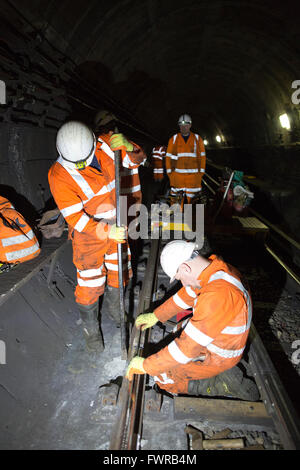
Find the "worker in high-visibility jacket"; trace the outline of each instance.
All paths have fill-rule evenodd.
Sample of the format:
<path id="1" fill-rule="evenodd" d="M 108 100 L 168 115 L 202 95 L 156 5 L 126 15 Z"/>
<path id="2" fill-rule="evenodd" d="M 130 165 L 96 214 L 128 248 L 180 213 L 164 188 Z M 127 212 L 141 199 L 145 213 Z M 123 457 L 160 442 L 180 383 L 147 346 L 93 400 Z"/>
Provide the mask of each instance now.
<path id="1" fill-rule="evenodd" d="M 179 240 L 167 243 L 161 254 L 161 264 L 164 271 L 173 279 L 180 280 L 183 286 L 179 291 L 151 313 L 138 316 L 135 325 L 143 330 L 155 325 L 158 321 L 164 322 L 186 309 L 193 308 L 192 316 L 188 319 L 179 336 L 158 352 L 146 358 L 135 356 L 128 367 L 126 376 L 131 381 L 133 374 L 151 374 L 159 387 L 171 393 L 180 394 L 239 396 L 244 399 L 256 399 L 256 386 L 248 379 L 244 379 L 241 370 L 235 366 L 241 359 L 245 348 L 251 322 L 252 308 L 250 295 L 241 280 L 237 270 L 213 254 L 209 259 L 203 257 L 196 251 L 194 243 Z"/>
<path id="2" fill-rule="evenodd" d="M 112 135 L 108 144 L 101 139 L 97 139 L 89 127 L 79 121 L 71 121 L 64 124 L 58 131 L 56 142 L 59 157 L 49 170 L 48 176 L 51 192 L 58 207 L 69 226 L 69 236 L 72 240 L 73 250 L 73 261 L 77 269 L 77 285 L 75 291 L 75 297 L 83 323 L 83 330 L 88 348 L 101 352 L 104 347 L 103 339 L 98 322 L 98 304 L 99 296 L 103 295 L 106 282 L 109 288 L 105 296 L 110 296 L 112 307 L 111 315 L 120 323 L 120 309 L 115 310 L 116 300 L 118 296 L 118 266 L 117 243 L 123 243 L 123 276 L 125 285 L 131 276 L 130 253 L 126 237 L 126 227 L 117 227 L 115 223 L 116 211 L 115 191 L 114 150 L 121 149 L 122 165 L 136 169 L 143 159 L 143 153 L 140 148 L 131 143 L 121 134 Z"/>
<path id="3" fill-rule="evenodd" d="M 152 157 L 151 161 L 152 165 L 153 175 L 154 182 L 152 190 L 153 200 L 158 196 L 162 195 L 164 193 L 164 189 L 166 185 L 166 173 L 165 166 L 166 146 L 156 145 L 152 150 Z"/>
<path id="4" fill-rule="evenodd" d="M 152 157 L 153 177 L 155 182 L 162 182 L 162 181 L 164 177 L 164 162 L 166 154 L 166 147 L 164 146 L 155 146 L 152 151 Z"/>
<path id="5" fill-rule="evenodd" d="M 171 190 L 170 193 L 171 198 L 179 195 L 179 193 L 186 197 L 188 203 L 192 203 L 193 199 L 202 189 L 201 185 L 203 176 L 205 172 L 206 162 L 206 154 L 204 144 L 202 138 L 197 134 L 191 132 L 192 120 L 189 115 L 185 114 L 179 117 L 178 124 L 181 131 L 169 139 L 166 156 L 166 171 L 170 181 Z"/>

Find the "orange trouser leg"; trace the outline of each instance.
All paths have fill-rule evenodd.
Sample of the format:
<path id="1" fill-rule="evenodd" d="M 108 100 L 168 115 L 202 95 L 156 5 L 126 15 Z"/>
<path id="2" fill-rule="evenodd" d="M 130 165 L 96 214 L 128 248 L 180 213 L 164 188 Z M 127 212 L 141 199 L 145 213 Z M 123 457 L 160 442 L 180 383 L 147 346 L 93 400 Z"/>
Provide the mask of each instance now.
<path id="1" fill-rule="evenodd" d="M 155 381 L 159 387 L 170 393 L 179 394 L 188 394 L 188 384 L 190 380 L 199 380 L 213 377 L 228 369 L 234 367 L 240 360 L 235 358 L 223 362 L 213 363 L 213 361 L 202 362 L 198 361 L 179 366 L 170 371 L 155 377 Z"/>
<path id="2" fill-rule="evenodd" d="M 104 293 L 106 278 L 106 273 L 104 265 L 104 256 L 108 248 L 108 244 L 107 240 L 101 240 L 88 234 L 81 233 L 74 231 L 73 246 L 73 262 L 77 269 L 77 285 L 75 291 L 75 298 L 76 302 L 85 305 L 90 305 L 97 301 L 99 297 Z"/>
<path id="3" fill-rule="evenodd" d="M 119 287 L 118 272 L 118 252 L 117 243 L 111 240 L 108 247 L 107 251 L 104 256 L 104 263 L 106 270 L 107 280 L 107 284 L 112 287 Z M 121 244 L 122 250 L 123 280 L 123 284 L 126 285 L 132 276 L 131 261 L 131 255 L 129 246 L 128 242 Z"/>

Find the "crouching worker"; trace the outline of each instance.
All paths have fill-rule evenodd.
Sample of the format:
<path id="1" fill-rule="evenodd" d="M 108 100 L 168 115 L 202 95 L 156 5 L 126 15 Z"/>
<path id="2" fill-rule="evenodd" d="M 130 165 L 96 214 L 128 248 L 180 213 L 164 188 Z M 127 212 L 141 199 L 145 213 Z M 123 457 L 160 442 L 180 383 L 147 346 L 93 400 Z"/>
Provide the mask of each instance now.
<path id="1" fill-rule="evenodd" d="M 249 379 L 244 378 L 241 370 L 235 365 L 241 360 L 245 347 L 251 322 L 252 310 L 251 297 L 241 281 L 239 272 L 214 254 L 208 260 L 195 251 L 195 244 L 181 240 L 168 243 L 161 252 L 161 265 L 166 274 L 173 280 L 180 280 L 183 286 L 179 291 L 151 313 L 139 315 L 136 320 L 136 326 L 144 330 L 153 326 L 159 321 L 164 322 L 186 309 L 193 308 L 193 315 L 186 323 L 181 332 L 169 345 L 145 359 L 137 356 L 133 358 L 127 369 L 126 377 L 131 381 L 134 374 L 148 374 L 152 376 L 159 387 L 172 394 L 182 394 L 210 396 L 231 396 L 254 401 L 258 399 L 258 392 L 254 383 Z"/>
<path id="2" fill-rule="evenodd" d="M 28 261 L 36 257 L 40 254 L 40 247 L 37 239 L 33 231 L 24 218 L 14 207 L 9 200 L 1 196 L 0 197 L 0 273 L 7 272 L 18 264 Z"/>

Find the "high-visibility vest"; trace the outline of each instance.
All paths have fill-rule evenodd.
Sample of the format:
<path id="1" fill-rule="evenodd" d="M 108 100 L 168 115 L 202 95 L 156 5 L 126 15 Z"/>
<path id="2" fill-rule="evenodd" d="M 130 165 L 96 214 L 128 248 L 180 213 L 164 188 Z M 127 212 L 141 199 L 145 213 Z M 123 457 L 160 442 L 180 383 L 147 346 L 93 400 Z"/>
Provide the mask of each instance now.
<path id="1" fill-rule="evenodd" d="M 163 179 L 164 173 L 164 160 L 166 153 L 166 147 L 164 146 L 157 146 L 153 148 L 152 153 L 152 154 L 153 176 L 155 181 L 160 181 Z"/>
<path id="2" fill-rule="evenodd" d="M 186 142 L 180 133 L 175 135 L 169 139 L 166 156 L 166 170 L 168 174 L 174 172 L 181 174 L 204 173 L 206 164 L 206 156 L 204 144 L 202 138 L 197 134 L 191 132 Z"/>
<path id="3" fill-rule="evenodd" d="M 39 255 L 40 251 L 40 247 L 37 239 L 33 231 L 20 213 L 16 211 L 13 205 L 5 198 L 0 196 L 0 262 L 9 264 L 20 263 L 30 260 Z"/>

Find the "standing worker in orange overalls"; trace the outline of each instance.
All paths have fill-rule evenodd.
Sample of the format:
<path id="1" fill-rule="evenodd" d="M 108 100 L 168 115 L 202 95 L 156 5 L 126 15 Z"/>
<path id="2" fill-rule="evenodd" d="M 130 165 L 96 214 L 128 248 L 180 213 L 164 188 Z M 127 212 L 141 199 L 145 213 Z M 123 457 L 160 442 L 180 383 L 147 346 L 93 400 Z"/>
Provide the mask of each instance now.
<path id="1" fill-rule="evenodd" d="M 104 349 L 103 337 L 99 328 L 98 317 L 98 304 L 99 296 L 103 295 L 106 283 L 113 289 L 106 294 L 112 296 L 112 306 L 116 308 L 115 298 L 119 295 L 117 243 L 124 243 L 123 257 L 124 283 L 127 283 L 131 274 L 129 250 L 126 240 L 126 227 L 117 227 L 115 223 L 116 211 L 114 161 L 114 150 L 120 149 L 122 156 L 122 164 L 135 169 L 143 159 L 143 153 L 140 148 L 131 143 L 121 134 L 115 134 L 110 137 L 109 144 L 100 139 L 97 140 L 90 128 L 78 121 L 71 121 L 64 124 L 58 131 L 56 142 L 59 157 L 50 169 L 48 177 L 51 191 L 57 205 L 69 226 L 69 235 L 72 241 L 73 249 L 73 261 L 77 269 L 77 285 L 75 291 L 75 297 L 83 323 L 83 330 L 88 349 L 100 352 Z M 118 311 L 110 312 L 120 321 L 119 305 Z"/>
<path id="2" fill-rule="evenodd" d="M 193 199 L 201 190 L 201 186 L 202 178 L 205 172 L 206 162 L 206 156 L 204 144 L 202 138 L 197 134 L 191 132 L 192 120 L 188 114 L 183 114 L 178 121 L 180 132 L 169 139 L 166 157 L 166 170 L 169 177 L 171 189 L 170 193 L 171 197 L 176 197 L 180 191 L 187 197 L 187 203 L 191 203 Z"/>
<path id="3" fill-rule="evenodd" d="M 179 291 L 151 313 L 139 315 L 136 320 L 136 326 L 142 330 L 154 326 L 158 321 L 165 322 L 184 310 L 193 308 L 193 314 L 187 321 L 179 336 L 158 352 L 145 359 L 137 356 L 133 358 L 128 368 L 126 376 L 131 380 L 133 374 L 151 374 L 160 388 L 174 394 L 211 395 L 234 396 L 248 400 L 256 400 L 258 392 L 254 383 L 249 379 L 244 379 L 242 371 L 235 365 L 241 360 L 246 344 L 252 318 L 252 305 L 250 296 L 240 279 L 240 275 L 237 270 L 213 254 L 208 260 L 195 251 L 195 243 L 178 240 L 167 243 L 161 254 L 161 265 L 166 274 L 173 280 L 180 280 L 183 286 Z"/>

